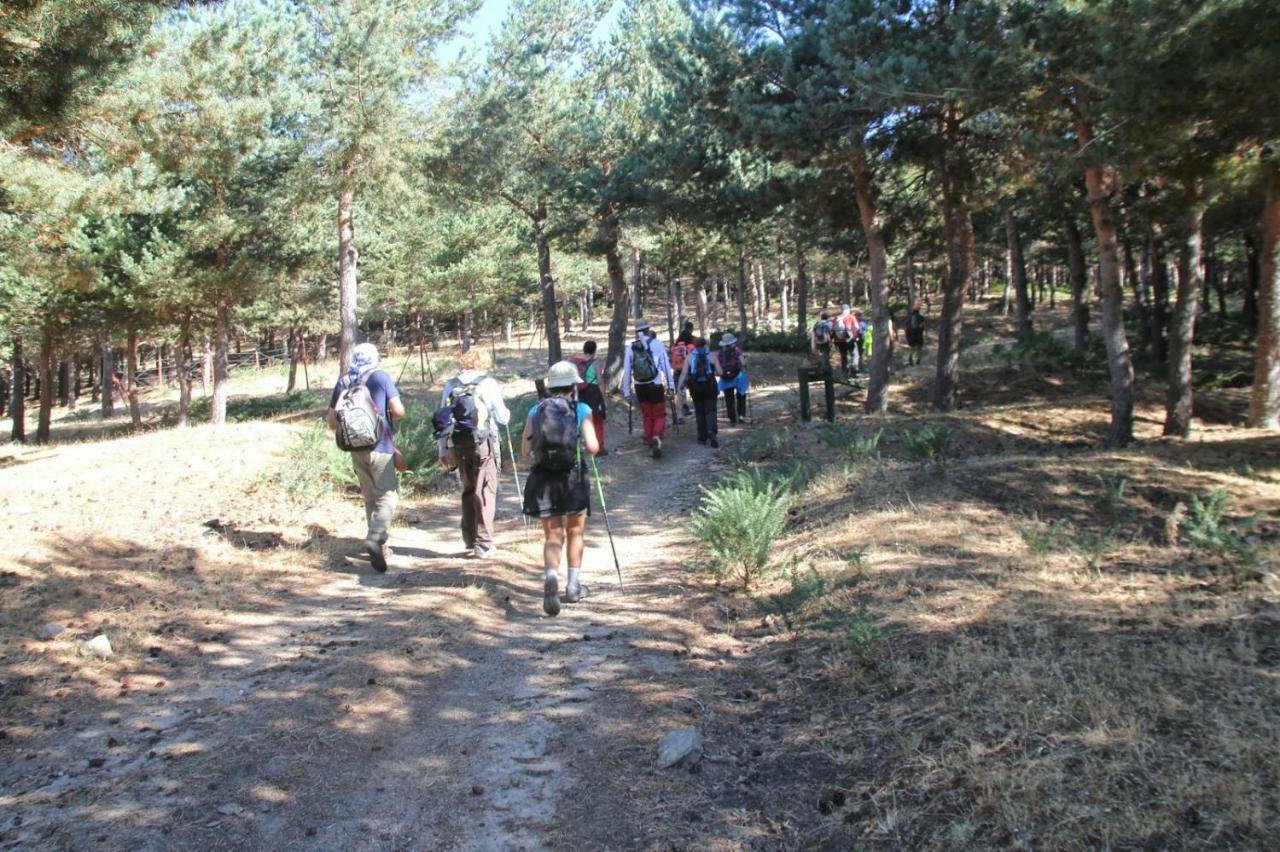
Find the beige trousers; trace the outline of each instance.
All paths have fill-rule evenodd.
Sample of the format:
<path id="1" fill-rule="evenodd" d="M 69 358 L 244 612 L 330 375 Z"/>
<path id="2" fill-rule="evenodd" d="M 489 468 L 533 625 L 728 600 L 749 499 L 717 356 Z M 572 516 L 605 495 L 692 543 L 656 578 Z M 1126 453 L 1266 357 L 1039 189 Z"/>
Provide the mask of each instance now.
<path id="1" fill-rule="evenodd" d="M 379 542 L 386 542 L 392 517 L 398 502 L 398 479 L 394 467 L 392 454 L 369 451 L 352 452 L 353 467 L 359 483 L 364 502 L 367 522 L 367 538 Z"/>

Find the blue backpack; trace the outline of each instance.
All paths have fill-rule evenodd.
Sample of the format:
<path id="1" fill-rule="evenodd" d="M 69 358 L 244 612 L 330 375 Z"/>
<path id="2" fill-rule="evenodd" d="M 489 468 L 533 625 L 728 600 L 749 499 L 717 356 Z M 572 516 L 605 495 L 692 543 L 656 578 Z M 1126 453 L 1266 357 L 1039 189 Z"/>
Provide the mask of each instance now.
<path id="1" fill-rule="evenodd" d="M 709 352 L 705 350 L 695 349 L 691 357 L 689 375 L 689 380 L 691 391 L 696 392 L 710 388 L 714 388 L 714 369 Z"/>

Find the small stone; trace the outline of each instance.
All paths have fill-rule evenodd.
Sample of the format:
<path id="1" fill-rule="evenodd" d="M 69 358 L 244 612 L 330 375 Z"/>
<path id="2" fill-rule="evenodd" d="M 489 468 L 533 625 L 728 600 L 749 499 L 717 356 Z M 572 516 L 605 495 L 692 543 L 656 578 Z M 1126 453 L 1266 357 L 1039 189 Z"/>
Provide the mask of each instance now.
<path id="1" fill-rule="evenodd" d="M 663 736 L 658 746 L 658 767 L 663 769 L 681 765 L 691 767 L 701 759 L 702 747 L 700 735 L 695 728 L 681 728 L 669 732 Z"/>
<path id="2" fill-rule="evenodd" d="M 472 796 L 479 796 L 484 794 L 485 789 L 482 785 L 478 784 L 473 784 L 471 790 Z"/>
<path id="3" fill-rule="evenodd" d="M 116 748 L 120 746 L 120 742 L 114 737 L 109 737 L 107 744 L 107 748 Z"/>
<path id="4" fill-rule="evenodd" d="M 221 804 L 217 808 L 218 813 L 225 816 L 232 816 L 240 814 L 244 809 L 238 804 L 229 802 Z"/>
<path id="5" fill-rule="evenodd" d="M 114 651 L 108 638 L 105 634 L 101 634 L 86 642 L 83 646 L 84 650 L 101 659 L 108 659 L 114 655 Z"/>
<path id="6" fill-rule="evenodd" d="M 105 759 L 100 757 L 96 758 L 92 758 L 88 760 L 88 766 L 91 768 L 101 768 L 105 763 Z"/>
<path id="7" fill-rule="evenodd" d="M 375 677 L 369 677 L 367 680 L 367 685 L 371 686 L 376 685 L 377 682 Z"/>
<path id="8" fill-rule="evenodd" d="M 37 632 L 37 638 L 41 641 L 47 641 L 51 640 L 66 630 L 64 626 L 53 622 L 44 624 Z"/>

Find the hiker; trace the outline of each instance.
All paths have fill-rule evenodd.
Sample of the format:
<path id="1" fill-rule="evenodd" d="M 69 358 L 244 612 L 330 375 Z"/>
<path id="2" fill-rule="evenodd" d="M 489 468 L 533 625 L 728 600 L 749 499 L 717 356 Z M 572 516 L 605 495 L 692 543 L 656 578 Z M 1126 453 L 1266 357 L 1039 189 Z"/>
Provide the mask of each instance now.
<path id="1" fill-rule="evenodd" d="M 818 322 L 814 326 L 811 333 L 811 351 L 825 372 L 829 372 L 831 368 L 831 351 L 834 338 L 834 329 L 827 312 L 823 311 Z"/>
<path id="2" fill-rule="evenodd" d="M 570 359 L 578 370 L 580 378 L 578 389 L 579 399 L 592 409 L 592 421 L 600 448 L 598 455 L 603 457 L 609 453 L 605 447 L 604 430 L 607 413 L 606 401 L 599 382 L 599 372 L 595 363 L 598 347 L 595 340 L 586 340 L 583 345 L 583 354 Z"/>
<path id="3" fill-rule="evenodd" d="M 922 363 L 923 351 L 925 340 L 925 321 L 921 311 L 921 303 L 917 301 L 912 305 L 910 313 L 906 321 L 905 333 L 906 341 L 909 347 L 908 365 L 910 366 Z"/>
<path id="4" fill-rule="evenodd" d="M 459 357 L 460 372 L 445 384 L 433 423 L 438 441 L 438 456 L 442 466 L 457 470 L 462 487 L 460 527 L 465 548 L 479 559 L 493 558 L 496 554 L 493 530 L 501 456 L 500 429 L 508 424 L 510 416 L 497 382 L 485 373 L 483 350 L 470 349 Z"/>
<path id="5" fill-rule="evenodd" d="M 850 305 L 844 303 L 841 313 L 833 322 L 835 344 L 839 353 L 841 370 L 847 376 L 852 375 L 856 376 L 858 370 L 861 339 L 861 322 L 851 311 Z"/>
<path id="6" fill-rule="evenodd" d="M 677 422 L 683 423 L 691 411 L 686 395 L 686 387 L 678 376 L 683 375 L 686 362 L 689 355 L 695 347 L 695 342 L 692 323 L 687 321 L 685 325 L 670 348 L 669 357 L 672 371 L 677 377 L 675 384 L 675 397 L 680 404 L 680 412 Z"/>
<path id="7" fill-rule="evenodd" d="M 543 555 L 545 569 L 543 607 L 548 616 L 559 615 L 560 605 L 558 574 L 562 552 L 567 556 L 567 577 L 564 603 L 576 603 L 589 595 L 589 588 L 580 582 L 586 518 L 590 513 L 590 486 L 582 453 L 598 454 L 599 446 L 592 423 L 591 407 L 575 398 L 580 376 L 572 362 L 562 361 L 551 366 L 546 375 L 545 385 L 549 395 L 530 410 L 521 439 L 521 453 L 533 461 L 524 490 L 523 514 L 541 519 L 545 537 Z"/>
<path id="8" fill-rule="evenodd" d="M 719 376 L 718 390 L 724 394 L 727 416 L 731 426 L 737 426 L 741 420 L 745 424 L 749 383 L 745 369 L 745 356 L 742 349 L 737 345 L 737 337 L 731 333 L 724 333 L 721 338 L 718 349 L 715 353 L 717 372 Z"/>
<path id="9" fill-rule="evenodd" d="M 694 346 L 685 362 L 678 382 L 679 386 L 687 388 L 693 401 L 697 431 L 697 443 L 702 444 L 710 443 L 711 448 L 718 448 L 717 410 L 719 367 L 718 360 L 708 347 L 706 339 L 699 337 L 694 340 Z"/>
<path id="10" fill-rule="evenodd" d="M 377 348 L 372 343 L 362 343 L 352 349 L 350 367 L 335 385 L 326 415 L 329 430 L 334 431 L 339 447 L 351 453 L 353 467 L 358 480 L 365 507 L 367 531 L 363 546 L 374 569 L 381 573 L 387 570 L 389 528 L 398 500 L 397 462 L 400 458 L 394 447 L 393 423 L 404 417 L 405 409 L 393 380 L 387 372 L 378 368 L 380 360 Z"/>
<path id="11" fill-rule="evenodd" d="M 647 320 L 639 319 L 636 325 L 636 338 L 624 353 L 623 394 L 629 401 L 633 383 L 637 400 L 642 412 L 645 441 L 655 459 L 662 456 L 662 443 L 665 432 L 666 420 L 665 400 L 668 393 L 673 392 L 674 383 L 670 364 L 665 349 L 657 339 Z"/>

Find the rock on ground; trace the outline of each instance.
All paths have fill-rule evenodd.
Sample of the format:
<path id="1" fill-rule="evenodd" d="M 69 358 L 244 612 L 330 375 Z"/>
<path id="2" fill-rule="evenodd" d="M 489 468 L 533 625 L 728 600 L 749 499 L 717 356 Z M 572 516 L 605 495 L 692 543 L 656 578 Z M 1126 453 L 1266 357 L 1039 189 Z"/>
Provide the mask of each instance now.
<path id="1" fill-rule="evenodd" d="M 114 651 L 108 638 L 105 634 L 101 634 L 86 642 L 83 647 L 86 651 L 101 659 L 106 659 L 114 656 Z"/>
<path id="2" fill-rule="evenodd" d="M 691 766 L 699 761 L 702 753 L 701 737 L 695 728 L 683 728 L 670 731 L 664 735 L 658 745 L 658 768 L 667 768 L 680 765 Z"/>
<path id="3" fill-rule="evenodd" d="M 36 634 L 38 639 L 42 641 L 49 641 L 65 631 L 65 626 L 50 622 L 40 627 Z"/>

